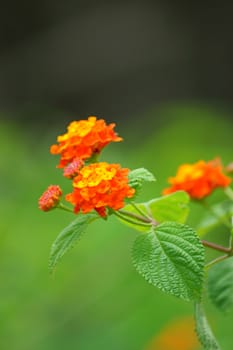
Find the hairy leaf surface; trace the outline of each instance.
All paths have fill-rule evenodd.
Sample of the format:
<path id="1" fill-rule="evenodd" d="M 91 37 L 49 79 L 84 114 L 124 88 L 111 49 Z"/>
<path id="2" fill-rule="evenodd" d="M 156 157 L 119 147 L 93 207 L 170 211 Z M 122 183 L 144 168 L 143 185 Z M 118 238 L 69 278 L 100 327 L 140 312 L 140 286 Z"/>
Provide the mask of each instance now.
<path id="1" fill-rule="evenodd" d="M 132 254 L 133 262 L 140 274 L 149 282 L 163 291 L 183 299 L 188 300 L 199 299 L 201 295 L 203 280 L 204 256 L 204 249 L 198 237 L 193 229 L 186 225 L 172 222 L 166 222 L 156 227 L 149 233 L 138 236 L 134 244 Z"/>
<path id="2" fill-rule="evenodd" d="M 99 216 L 95 213 L 89 213 L 87 214 L 78 214 L 77 218 L 66 227 L 62 230 L 53 243 L 51 248 L 49 260 L 49 269 L 52 271 L 60 260 L 68 250 L 70 250 L 74 245 L 81 237 L 91 222 L 99 218 Z"/>
<path id="3" fill-rule="evenodd" d="M 155 177 L 154 176 L 151 172 L 144 168 L 140 168 L 130 171 L 130 172 L 128 176 L 129 182 L 129 186 L 135 189 L 137 195 L 137 193 L 141 188 L 144 182 L 151 182 L 156 181 Z"/>
<path id="4" fill-rule="evenodd" d="M 222 311 L 228 311 L 233 305 L 233 258 L 231 257 L 215 265 L 209 270 L 208 279 L 208 289 L 210 298 L 215 306 Z"/>
<path id="5" fill-rule="evenodd" d="M 207 319 L 202 304 L 198 302 L 198 303 L 195 304 L 195 314 L 196 332 L 199 340 L 205 350 L 221 350 L 214 336 Z"/>

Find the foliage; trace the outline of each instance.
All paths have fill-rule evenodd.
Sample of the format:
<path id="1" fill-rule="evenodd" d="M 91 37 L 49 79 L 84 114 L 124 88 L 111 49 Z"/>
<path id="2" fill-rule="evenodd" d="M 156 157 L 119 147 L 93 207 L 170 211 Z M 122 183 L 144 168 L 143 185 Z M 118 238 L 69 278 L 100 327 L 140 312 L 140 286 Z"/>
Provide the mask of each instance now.
<path id="1" fill-rule="evenodd" d="M 182 224 L 171 222 L 164 222 L 156 227 L 148 234 L 138 236 L 134 245 L 132 254 L 134 263 L 139 273 L 143 275 L 147 281 L 163 291 L 188 301 L 193 300 L 200 299 L 202 290 L 204 259 L 204 250 L 196 234 L 191 227 Z"/>
<path id="2" fill-rule="evenodd" d="M 88 227 L 90 223 L 99 218 L 96 213 L 90 213 L 85 215 L 81 214 L 72 222 L 65 228 L 61 232 L 57 237 L 53 244 L 51 248 L 49 262 L 49 268 L 52 272 L 57 264 L 67 251 L 69 251 L 74 245 L 81 237 L 84 233 Z"/>
<path id="3" fill-rule="evenodd" d="M 151 182 L 156 181 L 156 180 L 153 174 L 146 169 L 144 168 L 140 168 L 130 171 L 128 178 L 129 180 L 129 186 L 135 189 L 137 194 L 140 190 L 141 189 L 144 182 Z"/>
<path id="4" fill-rule="evenodd" d="M 36 202 L 45 184 L 59 183 L 67 193 L 70 189 L 68 180 L 61 178 L 60 171 L 55 169 L 57 162 L 47 153 L 50 142 L 59 131 L 59 124 L 51 123 L 42 128 L 38 119 L 37 127 L 16 123 L 9 117 L 6 123 L 0 122 L 0 132 L 3 155 L 1 166 L 2 191 L 0 200 L 1 214 L 0 230 L 1 270 L 3 281 L 0 291 L 1 325 L 1 349 L 63 350 L 64 348 L 77 349 L 130 349 L 137 350 L 146 349 L 153 339 L 158 339 L 165 329 L 181 320 L 192 329 L 191 303 L 185 302 L 161 292 L 147 283 L 135 272 L 130 263 L 129 253 L 134 237 L 134 231 L 112 217 L 105 221 L 97 220 L 92 223 L 80 242 L 67 255 L 51 277 L 47 272 L 47 259 L 50 245 L 58 232 L 76 217 L 71 213 L 54 210 L 49 213 L 38 212 Z M 196 160 L 201 156 L 207 160 L 214 155 L 221 155 L 226 163 L 232 158 L 232 149 L 229 145 L 232 131 L 232 121 L 206 108 L 175 108 L 171 106 L 168 112 L 173 114 L 171 120 L 166 119 L 165 111 L 159 111 L 164 121 L 158 126 L 158 111 L 148 114 L 149 123 L 142 123 L 137 117 L 132 128 L 127 121 L 121 123 L 125 138 L 120 148 L 117 143 L 104 152 L 106 159 L 117 160 L 134 168 L 144 166 L 156 174 L 157 182 L 144 185 L 137 198 L 138 203 L 146 202 L 151 196 L 158 197 L 160 192 L 165 185 L 165 178 L 175 169 L 176 165 L 186 160 Z M 233 314 L 231 309 L 226 316 L 207 305 L 207 314 L 224 350 L 232 350 L 232 330 Z M 164 334 L 164 342 L 161 350 L 165 349 L 168 342 L 178 350 L 198 347 L 182 344 L 189 339 L 189 334 L 184 328 L 179 332 L 175 326 L 174 331 Z M 190 212 L 186 222 L 191 226 L 195 227 L 203 213 L 202 207 L 191 203 Z M 221 224 L 207 234 L 216 242 L 224 242 L 226 231 Z M 220 191 L 209 201 L 213 203 L 224 198 Z M 207 261 L 214 257 L 211 250 L 207 248 L 205 252 Z M 17 169 L 17 177 L 12 169 L 12 159 Z M 160 349 L 156 344 L 147 350 Z M 211 124 L 211 132 L 205 132 Z M 43 131 L 38 139 L 39 130 Z M 135 140 L 134 147 L 130 146 Z"/>
<path id="5" fill-rule="evenodd" d="M 203 306 L 201 302 L 197 302 L 199 303 L 195 303 L 195 311 L 194 315 L 195 315 L 196 326 L 196 330 L 200 343 L 203 345 L 204 349 L 213 350 L 220 350 L 220 348 L 214 336 L 210 327 L 204 311 Z"/>
<path id="6" fill-rule="evenodd" d="M 116 216 L 121 222 L 140 232 L 133 246 L 132 257 L 137 270 L 147 281 L 162 291 L 182 299 L 195 302 L 195 314 L 197 334 L 202 345 L 206 350 L 220 349 L 214 337 L 203 310 L 204 272 L 207 270 L 209 294 L 216 305 L 224 310 L 231 306 L 231 295 L 232 287 L 228 280 L 231 276 L 231 266 L 226 266 L 220 270 L 216 270 L 216 266 L 220 266 L 219 261 L 226 259 L 229 265 L 230 258 L 233 254 L 233 246 L 231 242 L 232 227 L 229 220 L 232 215 L 232 204 L 233 195 L 229 185 L 232 179 L 224 173 L 224 168 L 219 158 L 206 162 L 201 160 L 194 164 L 184 164 L 180 166 L 176 176 L 169 178 L 169 183 L 173 185 L 165 191 L 169 195 L 153 198 L 146 202 L 140 203 L 135 202 L 144 182 L 151 182 L 155 181 L 153 174 L 143 167 L 132 171 L 126 168 L 120 168 L 120 164 L 98 163 L 98 157 L 103 147 L 114 141 L 122 141 L 115 133 L 109 138 L 107 130 L 112 129 L 101 120 L 104 131 L 97 134 L 97 126 L 92 125 L 93 130 L 89 131 L 89 124 L 92 120 L 87 121 L 74 122 L 76 127 L 68 126 L 69 133 L 60 136 L 59 152 L 50 152 L 54 154 L 61 154 L 61 160 L 59 166 L 65 169 L 69 167 L 69 175 L 73 188 L 73 193 L 65 196 L 66 200 L 72 204 L 74 208 L 66 207 L 63 203 L 61 198 L 56 198 L 52 207 L 49 203 L 43 203 L 42 208 L 59 208 L 76 213 L 82 210 L 77 219 L 61 232 L 52 246 L 50 258 L 50 266 L 52 270 L 61 258 L 75 243 L 94 219 L 101 217 L 107 221 L 110 216 Z M 198 236 L 193 227 L 185 224 L 190 210 L 189 203 L 190 199 L 200 202 L 209 213 L 198 226 Z M 226 247 L 199 238 L 219 225 L 225 225 L 230 232 L 230 245 Z M 230 199 L 229 203 L 218 202 L 211 206 L 207 205 L 205 197 L 211 196 L 217 187 L 223 191 L 227 187 L 225 193 Z M 211 261 L 205 266 L 205 251 L 204 246 L 226 254 Z M 224 287 L 215 283 L 216 275 L 220 277 L 223 273 L 226 278 L 223 282 Z M 120 169 L 120 175 L 116 175 L 116 168 Z M 84 149 L 88 141 L 89 149 Z M 95 144 L 91 143 L 94 136 Z M 74 163 L 79 166 L 74 169 Z"/>
<path id="7" fill-rule="evenodd" d="M 204 216 L 198 225 L 197 230 L 199 235 L 202 236 L 206 234 L 217 227 L 221 226 L 222 222 L 226 221 L 227 223 L 233 214 L 233 201 L 231 200 L 226 200 L 224 201 L 212 206 L 210 209 Z"/>
<path id="8" fill-rule="evenodd" d="M 223 311 L 229 311 L 233 304 L 233 257 L 225 260 L 216 265 L 209 271 L 208 278 L 208 289 L 210 298 L 217 308 Z"/>
<path id="9" fill-rule="evenodd" d="M 189 197 L 187 193 L 183 191 L 178 191 L 166 196 L 153 199 L 145 203 L 137 203 L 136 207 L 131 204 L 125 206 L 124 209 L 128 212 L 136 214 L 140 210 L 144 215 L 148 215 L 152 216 L 157 223 L 161 223 L 169 221 L 173 221 L 181 223 L 185 223 L 188 216 L 189 210 Z M 135 224 L 124 222 L 128 225 L 139 231 L 143 232 L 148 231 L 148 228 L 138 225 L 138 223 L 133 223 Z"/>

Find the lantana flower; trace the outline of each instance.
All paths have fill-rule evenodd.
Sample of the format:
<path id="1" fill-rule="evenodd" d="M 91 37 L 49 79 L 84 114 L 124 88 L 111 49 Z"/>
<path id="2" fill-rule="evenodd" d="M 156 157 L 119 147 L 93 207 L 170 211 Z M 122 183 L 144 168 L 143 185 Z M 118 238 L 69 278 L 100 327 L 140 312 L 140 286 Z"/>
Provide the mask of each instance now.
<path id="1" fill-rule="evenodd" d="M 39 209 L 41 209 L 43 211 L 49 211 L 57 206 L 60 201 L 61 195 L 62 197 L 62 192 L 61 188 L 57 185 L 50 185 L 47 189 L 42 195 L 39 199 L 38 203 L 39 205 Z"/>
<path id="2" fill-rule="evenodd" d="M 60 154 L 61 158 L 58 167 L 62 168 L 73 161 L 76 157 L 83 160 L 87 159 L 96 154 L 99 154 L 104 147 L 111 142 L 117 142 L 123 139 L 117 135 L 114 130 L 115 124 L 113 123 L 107 125 L 103 119 L 98 119 L 94 116 L 89 116 L 87 120 L 74 121 L 69 124 L 66 133 L 57 137 L 58 144 L 51 145 L 50 152 L 53 154 Z"/>
<path id="3" fill-rule="evenodd" d="M 189 194 L 191 198 L 196 199 L 201 199 L 211 194 L 214 189 L 221 187 L 226 187 L 231 183 L 231 179 L 224 174 L 222 164 L 219 158 L 206 162 L 201 160 L 196 163 L 192 164 L 184 164 L 179 167 L 177 173 L 175 177 L 171 177 L 167 180 L 170 183 L 171 187 L 164 189 L 163 194 L 169 194 L 176 191 L 180 190 L 184 190 Z"/>
<path id="4" fill-rule="evenodd" d="M 125 168 L 121 168 L 119 164 L 109 164 L 105 162 L 100 162 L 98 163 L 93 163 L 87 166 L 82 167 L 77 176 L 73 180 L 73 192 L 66 196 L 66 200 L 70 202 L 74 205 L 74 212 L 76 213 L 81 210 L 83 213 L 87 213 L 94 209 L 98 212 L 100 216 L 105 217 L 106 215 L 106 207 L 118 210 L 124 206 L 124 198 L 131 198 L 136 191 L 128 185 L 128 177 L 129 169 Z"/>

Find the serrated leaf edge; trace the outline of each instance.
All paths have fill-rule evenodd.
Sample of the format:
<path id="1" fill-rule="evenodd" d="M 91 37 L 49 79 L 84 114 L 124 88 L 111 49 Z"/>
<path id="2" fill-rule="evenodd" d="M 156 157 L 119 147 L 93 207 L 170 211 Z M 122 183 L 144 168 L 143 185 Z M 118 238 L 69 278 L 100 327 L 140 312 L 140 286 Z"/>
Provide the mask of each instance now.
<path id="1" fill-rule="evenodd" d="M 77 214 L 80 215 L 88 215 L 90 216 L 89 221 L 87 221 L 85 226 L 82 232 L 74 239 L 72 237 L 72 233 L 68 243 L 66 244 L 67 248 L 64 249 L 63 252 L 57 254 L 57 256 L 55 260 L 53 260 L 53 255 L 57 253 L 54 251 L 58 245 L 57 241 L 58 242 L 60 238 L 64 235 L 65 237 L 66 231 L 67 231 L 77 222 L 79 221 L 80 217 L 78 217 L 67 225 L 57 236 L 51 247 L 49 257 L 49 261 L 48 265 L 50 273 L 51 272 L 53 272 L 55 268 L 65 254 L 73 248 L 77 242 L 81 239 L 85 232 L 89 224 L 99 218 L 100 217 L 96 214 L 91 213 L 89 214 Z M 72 242 L 71 244 L 69 243 Z"/>
<path id="2" fill-rule="evenodd" d="M 185 293 L 181 293 L 178 295 L 171 293 L 171 289 L 165 288 L 161 284 L 157 284 L 156 287 L 160 289 L 164 292 L 180 298 L 186 301 L 190 301 L 195 298 L 190 298 L 190 296 Z M 133 264 L 138 273 L 149 283 L 155 286 L 150 278 L 144 274 L 142 272 L 135 261 L 133 254 L 133 252 L 134 246 L 132 246 L 131 251 L 131 256 Z M 185 227 L 195 233 L 195 236 L 198 240 L 199 238 L 194 229 L 193 229 L 187 225 L 178 223 L 180 225 L 185 228 Z M 204 252 L 203 255 L 203 268 L 202 273 L 200 277 L 201 277 L 202 288 L 203 288 L 204 276 Z M 145 234 L 147 235 L 151 233 L 155 234 L 155 233 L 152 228 L 151 232 L 146 233 L 142 234 L 139 234 L 136 239 L 141 236 L 145 236 Z M 171 223 L 174 224 L 176 222 L 163 222 L 163 223 L 157 226 L 155 230 L 155 231 L 162 225 Z M 172 260 L 171 261 L 169 257 L 169 262 L 170 260 L 174 267 L 175 265 Z M 196 298 L 197 300 L 201 298 L 201 290 L 200 292 L 200 298 Z M 180 271 L 177 271 L 179 275 L 181 275 Z M 163 247 L 160 248 L 164 251 Z M 183 239 L 186 243 L 187 241 Z M 203 253 L 204 251 L 204 246 L 203 248 Z M 159 243 L 161 242 L 158 239 Z M 178 237 L 181 238 L 182 240 L 182 237 Z M 177 270 L 176 267 L 175 270 Z"/>

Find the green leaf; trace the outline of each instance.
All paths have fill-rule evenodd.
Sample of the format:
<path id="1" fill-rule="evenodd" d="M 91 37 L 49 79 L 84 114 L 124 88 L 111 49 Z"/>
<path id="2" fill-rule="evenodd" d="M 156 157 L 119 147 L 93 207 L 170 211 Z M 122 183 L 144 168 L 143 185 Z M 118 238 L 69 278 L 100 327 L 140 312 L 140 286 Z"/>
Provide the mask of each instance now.
<path id="1" fill-rule="evenodd" d="M 183 223 L 186 221 L 189 211 L 189 198 L 188 194 L 184 191 L 178 191 L 171 194 L 165 196 L 150 200 L 149 202 L 143 203 L 137 203 L 136 205 L 139 209 L 142 212 L 146 215 L 148 215 L 153 218 L 156 222 L 161 223 L 168 221 L 173 221 Z M 120 221 L 125 224 L 141 232 L 148 232 L 150 228 L 135 224 L 125 222 L 122 220 Z M 138 212 L 136 208 L 130 204 L 128 204 L 123 209 L 131 213 L 138 214 Z"/>
<path id="2" fill-rule="evenodd" d="M 230 219 L 233 214 L 233 202 L 229 200 L 225 201 L 217 204 L 211 207 L 211 211 L 217 214 L 215 215 L 208 213 L 207 212 L 199 224 L 197 228 L 197 232 L 199 236 L 203 236 L 210 231 L 215 228 L 221 225 L 222 225 L 222 221 L 226 220 L 225 221 Z"/>
<path id="3" fill-rule="evenodd" d="M 207 319 L 201 302 L 197 302 L 199 303 L 195 303 L 195 314 L 196 331 L 198 338 L 204 349 L 209 350 L 221 350 L 214 336 Z"/>
<path id="4" fill-rule="evenodd" d="M 94 213 L 82 214 L 78 214 L 78 217 L 65 228 L 59 234 L 52 245 L 50 253 L 49 262 L 49 268 L 52 272 L 57 264 L 67 251 L 71 249 L 74 245 L 81 237 L 91 222 L 99 218 L 98 214 Z"/>
<path id="5" fill-rule="evenodd" d="M 233 305 L 233 258 L 231 257 L 215 265 L 209 270 L 208 279 L 208 289 L 210 298 L 215 306 L 224 312 L 229 310 Z"/>
<path id="6" fill-rule="evenodd" d="M 132 254 L 133 262 L 140 274 L 149 282 L 163 291 L 183 299 L 188 300 L 199 299 L 201 295 L 203 280 L 204 258 L 204 248 L 194 230 L 190 226 L 172 222 L 166 222 L 153 229 L 151 233 L 138 236 L 134 244 Z"/>
<path id="7" fill-rule="evenodd" d="M 134 188 L 136 191 L 136 195 L 141 188 L 144 182 L 151 182 L 156 181 L 156 180 L 153 174 L 146 169 L 144 168 L 140 168 L 130 171 L 129 175 L 128 176 L 129 181 L 128 182 L 130 187 Z"/>
<path id="8" fill-rule="evenodd" d="M 231 235 L 231 240 L 233 240 L 233 216 L 231 216 L 230 220 L 231 218 L 231 233 L 230 231 Z"/>
<path id="9" fill-rule="evenodd" d="M 185 223 L 186 220 L 189 213 L 189 206 L 188 206 L 190 199 L 189 195 L 184 191 L 178 191 L 173 193 L 159 198 L 153 199 L 149 202 L 148 201 L 148 206 L 151 213 L 155 220 L 161 223 L 167 221 L 175 221 L 181 223 Z"/>

